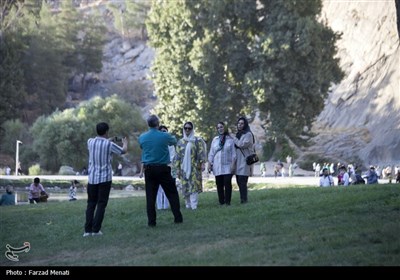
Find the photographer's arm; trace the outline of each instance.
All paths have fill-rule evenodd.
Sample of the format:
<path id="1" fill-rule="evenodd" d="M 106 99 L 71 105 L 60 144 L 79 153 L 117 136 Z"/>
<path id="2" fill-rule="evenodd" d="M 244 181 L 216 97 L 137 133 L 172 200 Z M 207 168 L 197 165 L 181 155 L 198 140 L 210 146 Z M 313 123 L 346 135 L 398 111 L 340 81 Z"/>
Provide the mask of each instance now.
<path id="1" fill-rule="evenodd" d="M 122 149 L 123 149 L 122 155 L 123 154 L 127 153 L 128 145 L 128 138 L 126 137 L 125 136 L 122 140 L 123 145 Z"/>

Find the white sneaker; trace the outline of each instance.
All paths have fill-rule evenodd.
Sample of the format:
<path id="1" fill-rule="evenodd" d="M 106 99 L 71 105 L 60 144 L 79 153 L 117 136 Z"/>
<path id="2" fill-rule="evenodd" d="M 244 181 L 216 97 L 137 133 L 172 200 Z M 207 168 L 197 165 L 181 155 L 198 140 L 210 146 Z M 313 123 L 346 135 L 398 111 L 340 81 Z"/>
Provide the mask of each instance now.
<path id="1" fill-rule="evenodd" d="M 187 204 L 186 205 L 186 209 L 191 209 L 191 206 Z"/>
<path id="2" fill-rule="evenodd" d="M 100 231 L 96 233 L 94 232 L 93 231 L 92 236 L 100 236 L 104 234 Z"/>
<path id="3" fill-rule="evenodd" d="M 83 235 L 83 237 L 91 236 L 93 234 L 89 232 L 85 232 Z"/>

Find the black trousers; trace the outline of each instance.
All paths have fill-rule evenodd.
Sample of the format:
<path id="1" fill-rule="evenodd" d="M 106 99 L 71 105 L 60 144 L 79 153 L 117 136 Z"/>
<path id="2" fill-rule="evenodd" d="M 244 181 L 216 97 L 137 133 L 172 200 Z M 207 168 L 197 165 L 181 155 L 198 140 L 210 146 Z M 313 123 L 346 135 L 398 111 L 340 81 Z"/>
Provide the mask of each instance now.
<path id="1" fill-rule="evenodd" d="M 179 195 L 177 190 L 175 181 L 171 175 L 171 168 L 167 165 L 145 165 L 144 168 L 145 183 L 146 199 L 147 208 L 148 224 L 150 226 L 156 226 L 156 206 L 155 208 L 157 194 L 159 186 L 161 185 L 170 204 L 172 213 L 173 213 L 175 223 L 181 223 L 183 219 L 180 209 Z"/>
<path id="2" fill-rule="evenodd" d="M 239 187 L 240 197 L 241 203 L 246 203 L 247 201 L 247 196 L 248 190 L 247 186 L 248 182 L 248 176 L 236 175 L 236 181 Z"/>
<path id="3" fill-rule="evenodd" d="M 104 217 L 106 207 L 108 203 L 111 187 L 112 181 L 107 181 L 109 182 L 105 182 L 98 184 L 88 184 L 87 191 L 88 196 L 86 214 L 85 232 L 99 232 L 101 228 Z"/>
<path id="4" fill-rule="evenodd" d="M 223 175 L 219 175 L 215 177 L 219 202 L 221 205 L 225 204 L 230 205 L 231 201 L 232 191 L 232 184 L 231 180 L 233 175 L 231 174 L 225 174 Z"/>

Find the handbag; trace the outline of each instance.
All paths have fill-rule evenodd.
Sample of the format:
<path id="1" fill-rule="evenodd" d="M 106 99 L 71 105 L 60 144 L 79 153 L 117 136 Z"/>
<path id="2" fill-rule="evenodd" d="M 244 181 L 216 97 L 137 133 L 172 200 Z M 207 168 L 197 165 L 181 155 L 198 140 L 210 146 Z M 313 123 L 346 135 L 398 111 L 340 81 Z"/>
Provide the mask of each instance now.
<path id="1" fill-rule="evenodd" d="M 246 161 L 247 165 L 252 165 L 258 162 L 259 161 L 259 157 L 258 156 L 255 152 L 246 157 Z M 244 156 L 245 156 L 242 149 L 240 149 L 243 155 Z"/>
<path id="2" fill-rule="evenodd" d="M 251 165 L 257 163 L 259 160 L 259 158 L 257 154 L 255 153 L 252 154 L 246 157 L 246 161 L 247 165 Z"/>

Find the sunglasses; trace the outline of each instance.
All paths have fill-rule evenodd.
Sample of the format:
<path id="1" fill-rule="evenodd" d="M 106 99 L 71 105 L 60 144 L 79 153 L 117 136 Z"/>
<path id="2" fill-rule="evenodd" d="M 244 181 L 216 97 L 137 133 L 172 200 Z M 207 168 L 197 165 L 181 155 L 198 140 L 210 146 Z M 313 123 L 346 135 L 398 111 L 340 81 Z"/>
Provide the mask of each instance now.
<path id="1" fill-rule="evenodd" d="M 192 127 L 184 127 L 185 130 L 192 130 Z"/>

